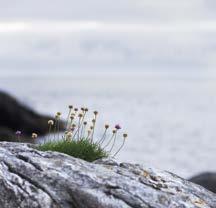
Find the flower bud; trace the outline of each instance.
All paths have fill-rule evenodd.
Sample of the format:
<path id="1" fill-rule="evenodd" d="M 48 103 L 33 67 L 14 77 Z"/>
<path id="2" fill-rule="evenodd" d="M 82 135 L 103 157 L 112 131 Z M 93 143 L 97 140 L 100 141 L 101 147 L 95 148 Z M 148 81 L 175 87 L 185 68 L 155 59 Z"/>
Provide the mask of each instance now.
<path id="1" fill-rule="evenodd" d="M 115 129 L 118 130 L 122 129 L 121 128 L 121 127 L 118 123 L 116 126 L 115 124 Z"/>
<path id="2" fill-rule="evenodd" d="M 35 133 L 32 133 L 32 138 L 35 139 L 39 136 Z"/>
<path id="3" fill-rule="evenodd" d="M 78 116 L 80 118 L 84 117 L 82 116 L 84 115 L 80 113 Z"/>
<path id="4" fill-rule="evenodd" d="M 95 111 L 93 112 L 95 116 L 98 115 L 98 111 Z"/>
<path id="5" fill-rule="evenodd" d="M 61 112 L 57 112 L 57 114 L 55 115 L 61 116 Z"/>
<path id="6" fill-rule="evenodd" d="M 95 123 L 97 121 L 94 119 L 93 118 L 92 123 Z"/>
<path id="7" fill-rule="evenodd" d="M 54 125 L 54 121 L 53 120 L 49 120 L 48 123 L 48 125 L 52 125 L 50 126 Z"/>
<path id="8" fill-rule="evenodd" d="M 23 133 L 21 131 L 17 131 L 14 133 L 18 136 L 19 136 Z"/>
<path id="9" fill-rule="evenodd" d="M 73 132 L 68 132 L 67 135 L 68 138 L 71 138 L 73 134 L 71 133 Z"/>
<path id="10" fill-rule="evenodd" d="M 123 135 L 124 138 L 127 138 L 128 136 L 125 132 Z"/>

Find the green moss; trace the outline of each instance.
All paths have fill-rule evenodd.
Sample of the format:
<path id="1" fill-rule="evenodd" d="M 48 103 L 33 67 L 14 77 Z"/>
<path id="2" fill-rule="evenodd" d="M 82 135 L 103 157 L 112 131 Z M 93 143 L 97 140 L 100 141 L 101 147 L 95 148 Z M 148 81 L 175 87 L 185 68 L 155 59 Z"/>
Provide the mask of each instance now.
<path id="1" fill-rule="evenodd" d="M 108 157 L 109 154 L 101 148 L 101 147 L 94 143 L 92 143 L 88 140 L 86 139 L 82 139 L 84 140 L 76 141 L 75 140 L 69 141 L 63 140 L 46 142 L 46 143 L 39 145 L 38 149 L 42 151 L 54 151 L 64 153 L 71 156 L 85 160 L 91 162 L 101 158 Z"/>

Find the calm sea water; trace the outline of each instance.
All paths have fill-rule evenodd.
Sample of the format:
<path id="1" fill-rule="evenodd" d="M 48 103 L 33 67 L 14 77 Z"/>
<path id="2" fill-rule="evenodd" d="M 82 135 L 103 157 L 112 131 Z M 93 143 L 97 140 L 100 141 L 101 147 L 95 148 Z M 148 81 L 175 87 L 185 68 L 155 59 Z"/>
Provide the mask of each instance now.
<path id="1" fill-rule="evenodd" d="M 181 74 L 145 73 L 99 73 L 88 74 L 82 73 L 78 74 L 56 73 L 46 73 L 46 75 L 37 73 L 22 74 L 21 73 L 2 73 L 0 77 L 0 88 L 13 94 L 23 102 L 40 112 L 49 114 L 53 114 L 57 111 L 62 111 L 65 116 L 67 115 L 66 109 L 68 104 L 72 104 L 76 106 L 87 106 L 93 110 L 97 109 L 100 113 L 99 127 L 103 128 L 103 123 L 107 122 L 111 124 L 120 123 L 124 131 L 128 132 L 129 137 L 124 148 L 118 156 L 119 160 L 147 164 L 163 169 L 172 171 L 184 177 L 188 177 L 192 175 L 203 171 L 212 170 L 216 171 L 215 161 L 216 157 L 216 78 L 210 76 Z M 102 133 L 98 127 L 98 134 Z M 117 141 L 121 143 L 121 138 Z"/>

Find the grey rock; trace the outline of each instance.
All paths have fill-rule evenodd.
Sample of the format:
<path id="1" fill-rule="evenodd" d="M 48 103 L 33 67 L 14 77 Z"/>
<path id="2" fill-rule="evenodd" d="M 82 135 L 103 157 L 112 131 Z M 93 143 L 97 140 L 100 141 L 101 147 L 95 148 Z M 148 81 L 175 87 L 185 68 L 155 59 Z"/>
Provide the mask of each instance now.
<path id="1" fill-rule="evenodd" d="M 190 181 L 200 185 L 213 192 L 216 193 L 216 173 L 210 172 L 205 172 L 207 173 L 202 173 L 189 179 Z"/>
<path id="2" fill-rule="evenodd" d="M 17 143 L 0 142 L 0 207 L 3 208 L 130 208 L 202 208 L 216 208 L 216 195 L 202 187 L 194 184 L 169 172 L 143 166 L 137 164 L 121 163 L 108 159 L 101 160 L 91 163 L 56 152 L 41 152 L 36 150 L 34 145 Z"/>

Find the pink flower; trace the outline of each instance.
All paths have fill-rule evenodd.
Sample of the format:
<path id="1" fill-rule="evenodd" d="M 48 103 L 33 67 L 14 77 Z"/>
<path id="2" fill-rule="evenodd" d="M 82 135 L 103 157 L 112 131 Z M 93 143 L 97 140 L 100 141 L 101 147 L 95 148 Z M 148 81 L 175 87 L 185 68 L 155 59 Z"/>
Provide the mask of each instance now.
<path id="1" fill-rule="evenodd" d="M 23 133 L 20 131 L 16 131 L 15 134 L 17 136 L 19 136 Z"/>
<path id="2" fill-rule="evenodd" d="M 120 128 L 122 127 L 118 124 L 114 126 L 116 127 L 115 128 L 118 130 L 122 129 Z"/>

